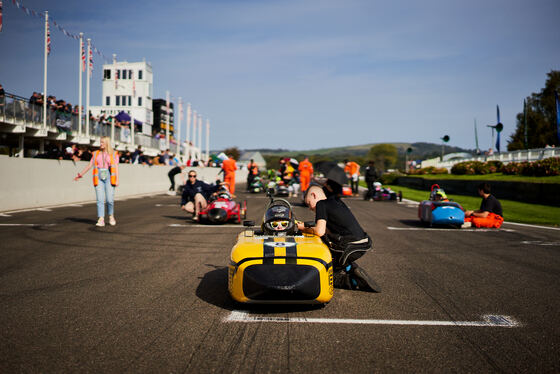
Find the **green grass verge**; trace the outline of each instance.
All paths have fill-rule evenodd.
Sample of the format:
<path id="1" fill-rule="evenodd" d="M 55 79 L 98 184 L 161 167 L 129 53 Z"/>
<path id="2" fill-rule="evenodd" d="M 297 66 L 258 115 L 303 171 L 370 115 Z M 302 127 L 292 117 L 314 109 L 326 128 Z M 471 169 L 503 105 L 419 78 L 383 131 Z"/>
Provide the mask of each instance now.
<path id="1" fill-rule="evenodd" d="M 492 181 L 518 182 L 537 183 L 556 183 L 560 184 L 560 175 L 558 176 L 535 177 L 515 175 L 505 175 L 501 173 L 491 173 L 493 174 L 479 175 L 464 175 L 442 174 L 411 175 L 409 177 L 418 177 L 431 180 L 439 179 L 446 180 L 469 180 Z"/>
<path id="2" fill-rule="evenodd" d="M 504 213 L 504 218 L 506 221 L 523 223 L 549 225 L 557 227 L 560 225 L 560 207 L 554 207 L 536 204 L 531 204 L 508 200 L 500 200 Z M 430 192 L 396 185 L 387 185 L 395 191 L 402 191 L 404 198 L 416 201 L 428 200 Z M 449 198 L 460 204 L 467 210 L 474 210 L 479 209 L 481 201 L 480 197 L 460 195 L 452 195 L 448 194 Z"/>

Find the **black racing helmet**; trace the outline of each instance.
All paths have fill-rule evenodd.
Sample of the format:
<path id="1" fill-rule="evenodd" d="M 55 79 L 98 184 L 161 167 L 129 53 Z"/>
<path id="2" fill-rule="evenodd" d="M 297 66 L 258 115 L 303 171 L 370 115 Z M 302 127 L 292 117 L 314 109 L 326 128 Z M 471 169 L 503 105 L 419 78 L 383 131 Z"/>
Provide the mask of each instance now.
<path id="1" fill-rule="evenodd" d="M 293 214 L 291 205 L 285 200 L 279 199 L 271 202 L 264 213 L 262 228 L 264 233 L 269 235 L 273 235 L 281 232 L 282 233 L 293 235 L 296 230 L 295 219 Z"/>

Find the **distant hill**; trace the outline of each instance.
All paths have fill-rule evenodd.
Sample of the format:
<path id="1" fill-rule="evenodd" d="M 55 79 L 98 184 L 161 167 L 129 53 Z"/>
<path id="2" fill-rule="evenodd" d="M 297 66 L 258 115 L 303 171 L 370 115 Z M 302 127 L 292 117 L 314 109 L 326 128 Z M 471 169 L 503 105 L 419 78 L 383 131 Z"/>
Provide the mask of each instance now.
<path id="1" fill-rule="evenodd" d="M 273 156 L 294 157 L 306 155 L 311 156 L 323 155 L 335 158 L 346 156 L 365 157 L 368 153 L 371 147 L 377 144 L 393 144 L 397 149 L 400 155 L 404 155 L 408 147 L 412 148 L 411 158 L 416 159 L 424 159 L 434 157 L 441 155 L 441 144 L 418 142 L 414 143 L 374 143 L 342 147 L 314 149 L 315 150 L 303 150 L 297 151 L 282 149 L 252 149 L 243 151 L 255 152 L 259 152 L 265 156 Z M 474 151 L 445 145 L 445 153 L 465 152 L 474 153 Z"/>

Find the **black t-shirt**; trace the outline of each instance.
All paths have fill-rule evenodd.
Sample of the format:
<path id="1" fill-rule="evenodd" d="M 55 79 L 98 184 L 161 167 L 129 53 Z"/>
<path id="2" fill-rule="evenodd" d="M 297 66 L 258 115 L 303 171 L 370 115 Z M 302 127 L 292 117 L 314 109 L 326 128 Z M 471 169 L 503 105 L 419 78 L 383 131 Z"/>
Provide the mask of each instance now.
<path id="1" fill-rule="evenodd" d="M 489 195 L 488 198 L 483 199 L 481 203 L 480 210 L 484 212 L 490 212 L 499 215 L 503 217 L 503 214 L 501 204 L 493 195 Z"/>
<path id="2" fill-rule="evenodd" d="M 348 207 L 338 198 L 334 196 L 330 196 L 325 200 L 318 201 L 316 205 L 316 214 L 315 221 L 322 219 L 326 220 L 327 231 L 329 234 L 340 235 L 353 241 L 362 239 L 366 237 L 366 233 L 365 233 Z"/>

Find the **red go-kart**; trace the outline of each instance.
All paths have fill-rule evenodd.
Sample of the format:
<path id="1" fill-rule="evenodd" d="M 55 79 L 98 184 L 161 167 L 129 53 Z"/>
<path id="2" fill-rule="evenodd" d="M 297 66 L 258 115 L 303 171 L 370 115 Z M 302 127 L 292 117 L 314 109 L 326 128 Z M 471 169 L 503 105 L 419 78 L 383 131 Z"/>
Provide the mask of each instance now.
<path id="1" fill-rule="evenodd" d="M 215 224 L 222 224 L 230 222 L 237 223 L 241 223 L 242 220 L 246 218 L 247 206 L 246 201 L 244 201 L 240 204 L 234 201 L 228 191 L 220 191 L 209 203 L 206 208 L 199 213 L 199 222 Z"/>

